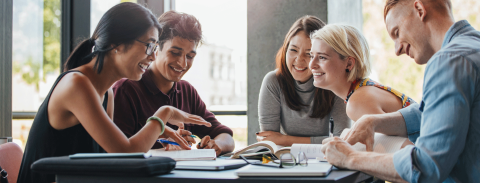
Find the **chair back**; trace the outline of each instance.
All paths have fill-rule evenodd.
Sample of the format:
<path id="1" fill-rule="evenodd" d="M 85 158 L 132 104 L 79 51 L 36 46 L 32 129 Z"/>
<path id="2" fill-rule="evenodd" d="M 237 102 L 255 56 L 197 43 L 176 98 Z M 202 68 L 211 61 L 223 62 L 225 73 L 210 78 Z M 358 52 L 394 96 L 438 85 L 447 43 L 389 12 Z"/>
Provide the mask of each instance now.
<path id="1" fill-rule="evenodd" d="M 11 142 L 3 144 L 0 145 L 0 165 L 3 169 L 7 171 L 8 175 L 7 179 L 9 183 L 16 183 L 17 181 L 19 171 L 23 156 L 23 152 L 19 145 L 15 143 Z"/>

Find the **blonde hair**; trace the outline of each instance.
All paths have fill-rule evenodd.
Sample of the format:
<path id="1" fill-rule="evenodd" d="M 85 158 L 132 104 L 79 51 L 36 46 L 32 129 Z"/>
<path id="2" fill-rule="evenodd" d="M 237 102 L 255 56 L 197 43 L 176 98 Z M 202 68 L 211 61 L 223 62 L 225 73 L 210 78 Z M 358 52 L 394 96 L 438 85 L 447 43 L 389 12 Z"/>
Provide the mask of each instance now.
<path id="1" fill-rule="evenodd" d="M 318 39 L 323 40 L 337 52 L 342 60 L 348 57 L 352 57 L 356 60 L 352 70 L 348 74 L 348 81 L 352 82 L 357 79 L 364 78 L 370 73 L 371 67 L 370 61 L 369 57 L 370 55 L 368 44 L 364 36 L 360 32 L 359 30 L 352 26 L 339 24 L 329 24 L 311 34 L 311 40 Z"/>

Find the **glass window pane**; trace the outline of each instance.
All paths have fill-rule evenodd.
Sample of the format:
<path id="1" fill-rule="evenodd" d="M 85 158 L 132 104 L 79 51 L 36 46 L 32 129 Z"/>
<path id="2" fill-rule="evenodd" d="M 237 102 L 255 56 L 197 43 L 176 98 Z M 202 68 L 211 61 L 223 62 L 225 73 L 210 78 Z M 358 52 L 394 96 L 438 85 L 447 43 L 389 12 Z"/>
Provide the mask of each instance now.
<path id="1" fill-rule="evenodd" d="M 12 47 L 13 51 L 12 56 L 12 112 L 21 112 L 26 111 L 35 112 L 44 100 L 60 72 L 61 5 L 59 0 L 15 0 L 13 3 L 13 24 Z M 28 120 L 12 120 L 12 134 L 14 141 L 24 148 L 33 119 Z"/>
<path id="2" fill-rule="evenodd" d="M 22 149 L 23 150 L 24 150 L 31 126 L 33 122 L 33 119 L 27 119 L 25 120 L 12 120 L 12 132 L 13 142 L 17 143 Z"/>
<path id="3" fill-rule="evenodd" d="M 423 81 L 425 69 L 425 65 L 421 66 L 415 63 L 413 59 L 405 55 L 399 56 L 395 55 L 395 47 L 394 43 L 387 33 L 384 22 L 383 9 L 385 5 L 385 1 L 375 0 L 363 0 L 363 33 L 368 41 L 369 46 L 370 46 L 371 58 L 373 65 L 373 71 L 371 75 L 371 78 L 400 91 L 411 97 L 417 102 L 421 102 Z M 457 21 L 465 19 L 476 29 L 480 30 L 480 19 L 478 18 L 478 11 L 480 8 L 480 1 L 476 0 L 452 0 L 453 12 L 454 19 Z"/>
<path id="4" fill-rule="evenodd" d="M 60 71 L 60 41 L 61 11 L 60 0 L 17 0 L 13 2 L 13 32 L 12 45 L 13 51 L 12 55 L 13 61 L 12 65 L 13 69 L 12 83 L 12 111 L 36 111 L 48 93 Z"/>

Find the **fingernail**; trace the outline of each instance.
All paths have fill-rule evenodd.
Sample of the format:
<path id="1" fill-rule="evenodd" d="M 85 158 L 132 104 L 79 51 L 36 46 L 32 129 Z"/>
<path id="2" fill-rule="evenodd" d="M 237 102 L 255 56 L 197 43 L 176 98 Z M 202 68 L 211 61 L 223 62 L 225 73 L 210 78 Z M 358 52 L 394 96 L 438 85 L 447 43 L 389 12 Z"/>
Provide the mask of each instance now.
<path id="1" fill-rule="evenodd" d="M 258 132 L 254 133 L 258 135 L 260 133 Z"/>

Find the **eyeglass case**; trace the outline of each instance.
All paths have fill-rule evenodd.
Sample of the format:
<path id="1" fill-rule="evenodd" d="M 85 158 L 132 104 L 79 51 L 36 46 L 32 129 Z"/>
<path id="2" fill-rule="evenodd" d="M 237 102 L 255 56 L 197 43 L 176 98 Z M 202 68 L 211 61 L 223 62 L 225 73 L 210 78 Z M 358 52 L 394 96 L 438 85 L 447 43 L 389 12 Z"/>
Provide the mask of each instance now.
<path id="1" fill-rule="evenodd" d="M 151 176 L 169 173 L 175 168 L 176 161 L 168 157 L 133 158 L 105 158 L 83 159 L 71 159 L 67 156 L 63 156 L 61 157 L 51 157 L 38 160 L 32 164 L 31 169 L 36 172 L 48 174 L 77 175 L 88 175 L 111 176 Z"/>

